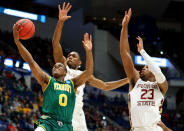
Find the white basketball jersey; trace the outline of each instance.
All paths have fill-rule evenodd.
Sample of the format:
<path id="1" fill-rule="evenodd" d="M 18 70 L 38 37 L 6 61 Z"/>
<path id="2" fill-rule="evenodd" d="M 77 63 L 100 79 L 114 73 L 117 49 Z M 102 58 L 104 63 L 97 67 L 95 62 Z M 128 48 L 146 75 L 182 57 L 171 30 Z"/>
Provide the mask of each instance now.
<path id="1" fill-rule="evenodd" d="M 133 128 L 152 127 L 157 125 L 157 124 L 161 119 L 160 111 L 163 103 L 164 98 L 157 83 L 158 82 L 152 82 L 148 81 L 146 82 L 140 79 L 136 82 L 136 83 L 134 87 L 129 93 L 129 107 L 130 123 Z"/>
<path id="2" fill-rule="evenodd" d="M 76 102 L 75 106 L 79 106 L 83 107 L 83 99 L 84 91 L 83 90 L 85 86 L 85 84 L 81 85 L 81 86 L 77 88 L 76 95 Z M 73 78 L 76 77 L 82 73 L 82 71 L 78 70 L 70 69 L 67 65 L 66 69 L 67 67 L 67 73 L 65 77 L 65 80 L 68 80 Z"/>

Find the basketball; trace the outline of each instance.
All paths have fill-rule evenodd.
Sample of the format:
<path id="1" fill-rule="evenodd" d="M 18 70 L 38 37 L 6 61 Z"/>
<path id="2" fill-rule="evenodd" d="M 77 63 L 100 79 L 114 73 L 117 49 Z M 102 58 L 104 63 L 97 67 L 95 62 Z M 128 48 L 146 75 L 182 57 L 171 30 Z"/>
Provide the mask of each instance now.
<path id="1" fill-rule="evenodd" d="M 34 35 L 35 31 L 35 26 L 33 22 L 31 20 L 27 19 L 21 19 L 19 20 L 15 23 L 19 25 L 18 28 L 18 29 L 22 29 L 19 31 L 19 38 L 23 40 L 25 40 L 29 39 Z"/>

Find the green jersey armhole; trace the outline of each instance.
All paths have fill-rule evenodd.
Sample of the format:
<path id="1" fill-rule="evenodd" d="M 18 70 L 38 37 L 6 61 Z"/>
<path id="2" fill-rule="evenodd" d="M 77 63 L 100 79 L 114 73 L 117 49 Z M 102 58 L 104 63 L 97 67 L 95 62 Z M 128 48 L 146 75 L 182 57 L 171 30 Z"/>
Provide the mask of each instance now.
<path id="1" fill-rule="evenodd" d="M 48 131 L 46 129 L 43 125 L 38 125 L 44 129 L 44 131 Z"/>
<path id="2" fill-rule="evenodd" d="M 51 78 L 50 76 L 49 81 L 47 85 L 43 91 L 44 92 L 45 92 L 49 85 L 52 77 Z"/>
<path id="3" fill-rule="evenodd" d="M 74 89 L 75 94 L 76 96 L 76 93 L 73 81 L 72 79 L 70 80 Z"/>

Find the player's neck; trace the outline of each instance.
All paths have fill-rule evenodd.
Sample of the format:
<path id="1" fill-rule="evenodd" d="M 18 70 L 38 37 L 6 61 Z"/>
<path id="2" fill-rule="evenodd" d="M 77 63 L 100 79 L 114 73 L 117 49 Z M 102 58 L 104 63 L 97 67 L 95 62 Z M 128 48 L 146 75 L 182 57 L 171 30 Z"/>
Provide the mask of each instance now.
<path id="1" fill-rule="evenodd" d="M 68 64 L 68 66 L 69 68 L 74 70 L 78 70 L 79 66 L 73 66 Z"/>
<path id="2" fill-rule="evenodd" d="M 74 70 L 78 70 L 78 67 L 69 67 Z"/>
<path id="3" fill-rule="evenodd" d="M 148 81 L 152 82 L 156 81 L 155 78 L 156 77 L 149 77 L 147 78 L 143 81 Z"/>
<path id="4" fill-rule="evenodd" d="M 64 82 L 64 80 L 65 76 L 60 76 L 62 77 L 57 78 L 58 81 L 63 82 Z"/>

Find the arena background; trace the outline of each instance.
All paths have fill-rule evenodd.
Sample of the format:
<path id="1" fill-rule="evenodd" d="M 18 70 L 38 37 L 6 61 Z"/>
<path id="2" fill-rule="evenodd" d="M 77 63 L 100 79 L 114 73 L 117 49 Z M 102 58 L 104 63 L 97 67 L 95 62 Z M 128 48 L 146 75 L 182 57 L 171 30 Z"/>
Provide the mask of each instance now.
<path id="1" fill-rule="evenodd" d="M 65 56 L 72 50 L 79 51 L 85 64 L 85 52 L 81 43 L 84 32 L 88 32 L 93 35 L 94 73 L 96 77 L 106 81 L 117 80 L 126 77 L 122 64 L 119 51 L 119 39 L 121 27 L 121 23 L 125 10 L 131 7 L 133 12 L 132 18 L 129 27 L 129 38 L 132 57 L 138 70 L 143 66 L 137 56 L 138 54 L 136 46 L 136 36 L 141 35 L 144 40 L 144 44 L 145 48 L 150 55 L 156 57 L 165 59 L 158 59 L 157 62 L 163 66 L 162 70 L 167 78 L 169 85 L 169 89 L 166 95 L 163 107 L 162 120 L 166 125 L 175 131 L 184 131 L 184 107 L 183 103 L 184 81 L 184 54 L 183 50 L 184 22 L 184 0 L 138 0 L 140 1 L 130 0 L 67 0 L 72 4 L 72 8 L 69 14 L 73 17 L 65 23 L 61 41 Z M 53 0 L 1 0 L 0 3 L 0 131 L 14 130 L 23 131 L 33 131 L 33 122 L 40 117 L 43 98 L 40 85 L 39 86 L 19 54 L 17 49 L 13 41 L 12 32 L 12 25 L 22 17 L 7 15 L 4 10 L 7 9 L 12 9 L 36 14 L 45 16 L 46 20 L 45 23 L 43 19 L 33 20 L 36 29 L 35 36 L 29 40 L 23 42 L 27 48 L 31 53 L 36 61 L 46 72 L 50 73 L 52 67 L 54 63 L 52 53 L 52 38 L 58 17 L 58 12 L 57 5 L 65 1 Z M 130 129 L 127 102 L 128 85 L 122 87 L 115 90 L 106 92 L 86 85 L 84 99 L 84 108 L 87 124 L 90 131 L 126 131 Z M 83 63 L 81 70 L 86 67 Z"/>

